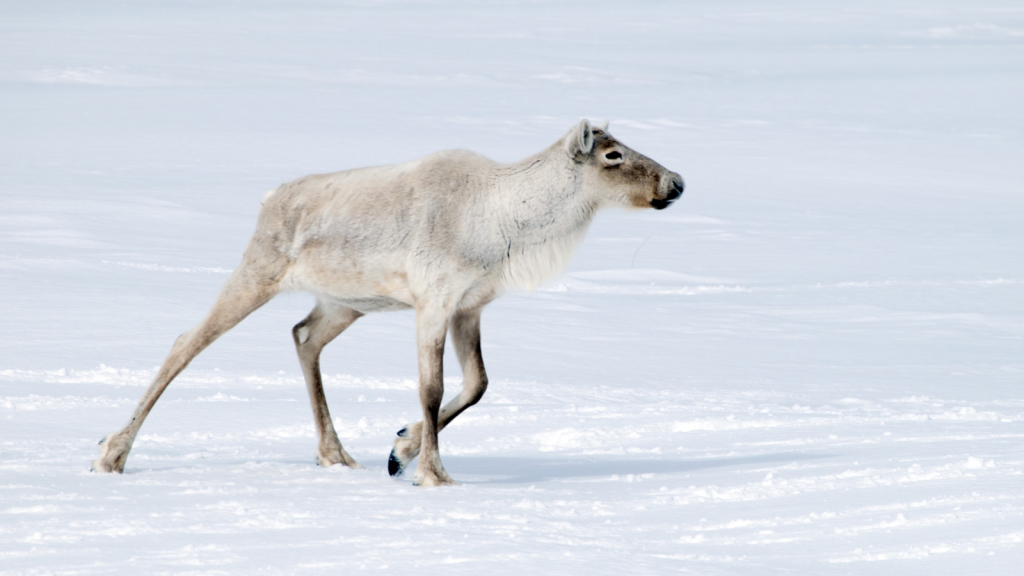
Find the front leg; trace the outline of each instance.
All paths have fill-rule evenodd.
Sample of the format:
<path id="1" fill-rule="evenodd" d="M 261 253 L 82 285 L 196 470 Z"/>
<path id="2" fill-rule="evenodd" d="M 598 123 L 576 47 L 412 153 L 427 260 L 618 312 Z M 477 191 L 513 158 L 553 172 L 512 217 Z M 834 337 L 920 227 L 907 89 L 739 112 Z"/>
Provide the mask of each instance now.
<path id="1" fill-rule="evenodd" d="M 440 407 L 443 396 L 443 356 L 449 315 L 441 307 L 417 306 L 417 342 L 420 383 L 419 387 L 423 416 L 420 439 L 420 457 L 413 481 L 414 485 L 427 486 L 452 485 L 457 484 L 444 469 L 438 451 L 438 422 Z"/>
<path id="2" fill-rule="evenodd" d="M 480 344 L 480 321 L 481 309 L 458 312 L 452 319 L 450 330 L 464 377 L 463 390 L 441 409 L 438 418 L 438 426 L 441 431 L 458 415 L 481 399 L 487 387 L 488 381 L 483 362 Z M 400 475 L 406 467 L 420 452 L 423 422 L 408 425 L 398 432 L 388 463 L 389 473 L 393 476 Z"/>

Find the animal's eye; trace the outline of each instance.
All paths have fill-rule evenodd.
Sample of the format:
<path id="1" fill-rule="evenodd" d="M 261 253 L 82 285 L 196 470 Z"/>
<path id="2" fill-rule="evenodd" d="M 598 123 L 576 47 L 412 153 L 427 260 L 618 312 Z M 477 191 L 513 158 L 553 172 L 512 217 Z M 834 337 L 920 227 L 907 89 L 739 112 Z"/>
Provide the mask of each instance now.
<path id="1" fill-rule="evenodd" d="M 622 158 L 622 154 L 617 151 L 613 151 L 605 155 L 605 158 L 609 160 L 615 160 L 620 159 Z"/>

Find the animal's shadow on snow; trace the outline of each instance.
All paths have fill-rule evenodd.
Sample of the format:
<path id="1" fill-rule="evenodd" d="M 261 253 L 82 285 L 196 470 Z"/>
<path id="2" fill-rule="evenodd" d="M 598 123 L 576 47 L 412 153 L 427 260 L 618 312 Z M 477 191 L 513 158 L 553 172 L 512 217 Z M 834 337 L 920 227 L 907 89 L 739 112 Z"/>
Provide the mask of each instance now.
<path id="1" fill-rule="evenodd" d="M 677 460 L 657 459 L 626 459 L 577 457 L 569 458 L 558 458 L 446 456 L 444 460 L 446 470 L 463 484 L 516 483 L 528 483 L 567 478 L 599 477 L 603 476 L 677 473 L 690 472 L 714 468 L 831 458 L 832 454 L 811 454 L 786 452 L 780 453 L 740 457 Z"/>
<path id="2" fill-rule="evenodd" d="M 460 484 L 490 484 L 531 483 L 562 479 L 635 475 L 683 473 L 723 467 L 744 466 L 833 458 L 836 454 L 812 454 L 793 452 L 784 452 L 752 456 L 696 459 L 625 459 L 613 457 L 511 457 L 489 456 L 445 456 L 443 461 L 446 469 Z M 125 470 L 125 475 L 142 474 L 179 470 L 182 466 L 167 466 L 147 468 L 132 468 Z M 252 462 L 244 459 L 235 461 L 221 461 L 222 465 L 238 465 Z M 415 460 L 408 465 L 405 478 L 410 478 L 416 466 Z M 306 461 L 290 461 L 286 464 L 309 465 Z"/>

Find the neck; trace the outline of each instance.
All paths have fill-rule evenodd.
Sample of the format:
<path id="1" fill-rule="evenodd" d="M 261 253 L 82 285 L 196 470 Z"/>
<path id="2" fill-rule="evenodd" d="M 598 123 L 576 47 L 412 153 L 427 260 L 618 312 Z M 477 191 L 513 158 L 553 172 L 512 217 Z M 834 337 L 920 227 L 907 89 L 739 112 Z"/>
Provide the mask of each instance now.
<path id="1" fill-rule="evenodd" d="M 504 167 L 498 181 L 503 184 L 499 194 L 503 202 L 502 228 L 507 242 L 506 258 L 503 273 L 504 284 L 510 287 L 532 290 L 561 273 L 568 265 L 576 249 L 582 241 L 599 204 L 585 192 L 580 167 L 562 151 L 562 142 L 537 155 Z"/>

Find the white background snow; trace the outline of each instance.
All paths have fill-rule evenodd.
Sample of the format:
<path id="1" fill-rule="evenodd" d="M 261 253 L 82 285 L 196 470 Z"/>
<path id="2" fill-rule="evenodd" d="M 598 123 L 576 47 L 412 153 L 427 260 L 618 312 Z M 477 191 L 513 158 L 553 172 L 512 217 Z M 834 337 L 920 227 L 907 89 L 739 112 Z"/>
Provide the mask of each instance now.
<path id="1" fill-rule="evenodd" d="M 1022 574 L 1024 551 L 1024 11 L 1018 2 L 338 2 L 5 2 L 0 14 L 0 574 L 301 574 L 420 571 L 442 574 Z M 419 417 L 411 313 L 380 314 L 362 319 L 324 352 L 327 394 L 343 443 L 367 470 L 315 467 L 313 424 L 289 332 L 313 304 L 307 295 L 280 296 L 210 348 L 171 386 L 142 430 L 123 476 L 89 474 L 98 439 L 122 426 L 176 336 L 199 321 L 246 244 L 264 191 L 304 174 L 408 160 L 442 148 L 466 147 L 503 161 L 519 160 L 551 144 L 582 117 L 608 120 L 619 139 L 682 174 L 688 185 L 682 200 L 664 212 L 603 212 L 567 274 L 536 293 L 506 295 L 484 314 L 484 353 L 492 383 L 486 398 L 441 434 L 442 457 L 461 487 L 423 490 L 387 476 L 386 459 L 396 430 Z M 449 356 L 448 394 L 458 391 L 461 374 Z"/>

